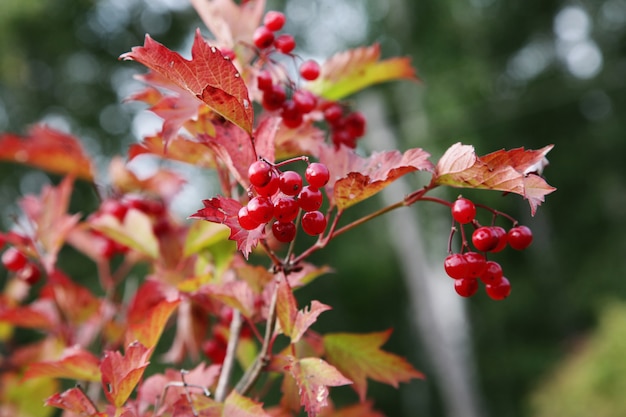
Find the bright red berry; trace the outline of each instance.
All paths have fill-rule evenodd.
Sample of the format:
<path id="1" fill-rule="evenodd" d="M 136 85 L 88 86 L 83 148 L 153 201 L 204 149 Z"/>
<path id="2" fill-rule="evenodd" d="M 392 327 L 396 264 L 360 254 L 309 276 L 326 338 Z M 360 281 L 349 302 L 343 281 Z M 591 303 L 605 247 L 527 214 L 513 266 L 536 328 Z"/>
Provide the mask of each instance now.
<path id="1" fill-rule="evenodd" d="M 337 103 L 333 103 L 327 107 L 324 111 L 324 118 L 328 124 L 334 125 L 340 121 L 343 116 L 343 107 Z"/>
<path id="2" fill-rule="evenodd" d="M 449 277 L 456 279 L 461 279 L 469 277 L 469 266 L 463 254 L 455 253 L 447 256 L 444 261 L 444 269 Z"/>
<path id="3" fill-rule="evenodd" d="M 506 298 L 510 295 L 511 289 L 511 285 L 509 281 L 506 277 L 502 277 L 500 281 L 494 282 L 496 283 L 486 285 L 485 288 L 487 295 L 494 300 L 502 300 Z"/>
<path id="4" fill-rule="evenodd" d="M 265 161 L 261 160 L 257 160 L 250 165 L 248 169 L 248 177 L 252 185 L 256 187 L 263 187 L 267 185 L 270 181 L 273 174 L 271 165 Z"/>
<path id="5" fill-rule="evenodd" d="M 485 267 L 485 268 L 479 278 L 484 284 L 489 285 L 494 284 L 501 280 L 503 276 L 503 272 L 502 268 L 500 264 L 494 261 L 487 261 Z"/>
<path id="6" fill-rule="evenodd" d="M 40 269 L 36 265 L 31 262 L 29 262 L 17 272 L 17 277 L 25 282 L 29 285 L 33 285 L 37 283 L 40 279 L 41 275 Z"/>
<path id="7" fill-rule="evenodd" d="M 507 244 L 507 233 L 505 229 L 499 226 L 492 226 L 491 228 L 493 232 L 493 234 L 497 236 L 498 238 L 498 243 L 494 248 L 490 250 L 490 252 L 495 253 L 499 252 L 505 248 Z"/>
<path id="8" fill-rule="evenodd" d="M 270 91 L 272 88 L 273 84 L 273 80 L 270 72 L 266 70 L 261 70 L 257 75 L 257 87 L 262 91 Z"/>
<path id="9" fill-rule="evenodd" d="M 480 251 L 485 252 L 489 251 L 493 249 L 498 245 L 499 241 L 499 237 L 495 233 L 491 227 L 483 226 L 478 228 L 473 232 L 472 237 L 472 242 L 475 248 Z"/>
<path id="10" fill-rule="evenodd" d="M 277 11 L 268 11 L 265 15 L 263 21 L 264 26 L 268 28 L 269 30 L 273 31 L 277 31 L 281 30 L 285 23 L 286 19 L 285 15 L 281 12 Z"/>
<path id="11" fill-rule="evenodd" d="M 327 225 L 327 221 L 324 215 L 319 211 L 312 211 L 304 214 L 301 221 L 302 227 L 305 232 L 306 233 L 314 236 L 323 233 Z"/>
<path id="12" fill-rule="evenodd" d="M 309 185 L 304 187 L 303 187 L 298 197 L 298 201 L 299 207 L 308 212 L 319 210 L 323 202 L 323 197 L 322 192 L 318 189 Z"/>
<path id="13" fill-rule="evenodd" d="M 452 215 L 455 220 L 461 224 L 466 224 L 470 222 L 475 218 L 476 212 L 476 208 L 474 204 L 471 200 L 461 197 L 459 197 L 452 205 L 451 209 Z"/>
<path id="14" fill-rule="evenodd" d="M 267 110 L 270 111 L 278 110 L 282 108 L 282 106 L 286 99 L 286 93 L 284 89 L 281 85 L 277 84 L 273 84 L 271 89 L 263 91 L 262 102 L 263 107 Z"/>
<path id="15" fill-rule="evenodd" d="M 256 196 L 249 201 L 247 205 L 248 212 L 251 218 L 259 224 L 267 223 L 273 218 L 274 205 L 268 197 Z"/>
<path id="16" fill-rule="evenodd" d="M 294 198 L 290 197 L 278 197 L 274 202 L 274 217 L 278 220 L 282 222 L 291 222 L 297 217 L 299 209 L 300 208 L 298 202 Z"/>
<path id="17" fill-rule="evenodd" d="M 465 297 L 471 297 L 477 292 L 478 288 L 478 281 L 473 278 L 463 278 L 461 279 L 456 279 L 454 283 L 455 290 L 460 296 Z"/>
<path id="18" fill-rule="evenodd" d="M 292 98 L 297 107 L 302 114 L 308 113 L 315 109 L 317 105 L 317 97 L 312 92 L 305 90 L 298 90 L 293 93 Z"/>
<path id="19" fill-rule="evenodd" d="M 279 185 L 280 190 L 286 195 L 291 196 L 295 196 L 299 194 L 302 189 L 302 179 L 301 175 L 294 171 L 285 171 L 280 175 L 279 180 L 280 180 Z"/>
<path id="20" fill-rule="evenodd" d="M 278 191 L 279 187 L 279 176 L 274 172 L 272 172 L 271 178 L 268 184 L 264 186 L 260 187 L 254 186 L 254 189 L 258 195 L 262 196 L 269 197 L 273 196 Z"/>
<path id="21" fill-rule="evenodd" d="M 101 213 L 110 214 L 117 218 L 121 222 L 124 218 L 127 212 L 129 207 L 124 204 L 118 200 L 112 199 L 105 199 L 101 204 L 99 210 Z"/>
<path id="22" fill-rule="evenodd" d="M 241 227 L 246 230 L 252 230 L 260 226 L 261 222 L 259 222 L 251 216 L 246 205 L 240 208 L 238 215 L 238 221 Z"/>
<path id="23" fill-rule="evenodd" d="M 481 254 L 476 252 L 467 252 L 463 254 L 463 255 L 468 265 L 468 277 L 473 278 L 478 278 L 482 274 L 485 269 L 486 265 L 486 261 L 485 257 Z"/>
<path id="24" fill-rule="evenodd" d="M 312 81 L 318 78 L 320 74 L 320 67 L 318 63 L 313 60 L 308 60 L 303 62 L 299 68 L 300 74 L 305 80 Z"/>
<path id="25" fill-rule="evenodd" d="M 254 31 L 253 36 L 253 42 L 256 47 L 260 49 L 265 49 L 269 47 L 273 44 L 274 40 L 274 33 L 269 29 L 265 26 L 260 26 Z"/>
<path id="26" fill-rule="evenodd" d="M 532 243 L 533 237 L 531 229 L 524 225 L 514 227 L 508 231 L 507 235 L 507 239 L 508 243 L 513 249 L 520 250 L 524 250 Z"/>
<path id="27" fill-rule="evenodd" d="M 289 34 L 281 34 L 275 38 L 274 43 L 275 47 L 283 54 L 289 54 L 294 50 L 296 46 L 296 42 L 293 36 Z"/>
<path id="28" fill-rule="evenodd" d="M 303 116 L 299 109 L 294 101 L 290 99 L 285 101 L 282 106 L 281 113 L 284 125 L 290 128 L 296 128 L 301 125 L 303 120 Z"/>
<path id="29" fill-rule="evenodd" d="M 312 187 L 317 188 L 321 188 L 327 184 L 330 178 L 330 174 L 328 169 L 324 163 L 314 162 L 309 164 L 305 172 L 305 179 Z"/>
<path id="30" fill-rule="evenodd" d="M 279 242 L 286 243 L 293 241 L 295 237 L 296 231 L 296 225 L 292 222 L 287 222 L 277 221 L 272 224 L 272 232 L 275 237 Z"/>
<path id="31" fill-rule="evenodd" d="M 3 265 L 7 270 L 12 271 L 18 271 L 24 267 L 27 262 L 27 258 L 21 251 L 14 247 L 10 247 L 2 254 L 1 261 Z"/>
<path id="32" fill-rule="evenodd" d="M 219 341 L 214 338 L 203 343 L 202 348 L 203 351 L 206 356 L 211 359 L 212 363 L 219 364 L 223 363 L 226 355 L 227 345 L 224 341 L 220 340 Z"/>

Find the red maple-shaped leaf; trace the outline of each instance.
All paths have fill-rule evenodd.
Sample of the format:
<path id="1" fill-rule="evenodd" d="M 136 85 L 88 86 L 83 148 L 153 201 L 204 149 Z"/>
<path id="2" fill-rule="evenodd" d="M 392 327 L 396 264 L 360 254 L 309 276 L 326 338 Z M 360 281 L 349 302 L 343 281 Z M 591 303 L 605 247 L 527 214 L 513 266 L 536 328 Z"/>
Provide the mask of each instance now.
<path id="1" fill-rule="evenodd" d="M 105 395 L 108 401 L 116 407 L 121 407 L 129 397 L 143 375 L 145 369 L 149 363 L 148 359 L 152 350 L 145 347 L 139 343 L 133 343 L 128 346 L 123 355 L 118 351 L 106 351 L 100 365 L 102 377 L 102 384 Z"/>
<path id="2" fill-rule="evenodd" d="M 0 135 L 0 160 L 10 161 L 33 166 L 55 174 L 70 175 L 89 181 L 93 181 L 94 177 L 92 162 L 85 153 L 79 141 L 73 136 L 44 125 L 35 125 L 29 131 L 26 137 L 9 134 Z"/>
<path id="3" fill-rule="evenodd" d="M 47 406 L 52 406 L 74 413 L 74 415 L 89 417 L 104 417 L 108 414 L 98 412 L 94 404 L 79 387 L 73 387 L 61 393 L 57 393 L 46 399 L 45 404 Z"/>
<path id="4" fill-rule="evenodd" d="M 380 61 L 380 45 L 376 44 L 368 47 L 362 47 L 339 53 L 331 57 L 322 65 L 320 77 L 312 83 L 307 84 L 308 89 L 330 100 L 338 100 L 372 85 L 383 82 L 400 79 L 418 80 L 409 58 L 405 57 L 397 57 Z"/>
<path id="5" fill-rule="evenodd" d="M 525 150 L 521 148 L 510 150 L 500 150 L 481 157 L 476 156 L 473 146 L 456 143 L 447 150 L 437 164 L 435 172 L 435 184 L 464 188 L 488 189 L 516 193 L 528 200 L 531 210 L 531 214 L 534 215 L 539 205 L 545 200 L 545 196 L 557 189 L 548 184 L 540 175 L 543 168 L 547 163 L 546 154 L 552 149 L 553 144 L 538 150 Z"/>
<path id="6" fill-rule="evenodd" d="M 203 38 L 199 30 L 197 30 L 191 52 L 191 60 L 186 59 L 146 35 L 144 46 L 132 48 L 131 52 L 123 54 L 120 58 L 137 61 L 164 77 L 180 88 L 184 89 L 205 103 L 218 114 L 250 133 L 252 132 L 253 118 L 253 110 L 245 83 L 232 62 L 224 57 L 218 49 L 209 45 Z"/>
<path id="7" fill-rule="evenodd" d="M 339 386 L 351 384 L 351 380 L 346 378 L 338 369 L 321 359 L 312 357 L 308 358 L 299 359 L 292 357 L 287 357 L 288 364 L 286 368 L 295 381 L 299 391 L 301 404 L 305 409 L 309 417 L 314 417 L 318 415 L 324 407 L 328 405 L 329 386 Z"/>
<path id="8" fill-rule="evenodd" d="M 353 387 L 363 402 L 366 398 L 367 386 L 367 378 L 397 387 L 400 382 L 407 382 L 414 378 L 423 378 L 423 374 L 416 370 L 403 358 L 391 353 L 383 351 L 379 348 L 388 340 L 392 330 L 365 334 L 335 333 L 326 334 L 323 338 L 325 351 L 325 356 L 329 362 L 337 367 L 340 371 L 354 382 Z"/>
<path id="9" fill-rule="evenodd" d="M 58 360 L 30 363 L 24 375 L 25 379 L 42 377 L 65 378 L 74 380 L 99 381 L 101 377 L 99 366 L 99 358 L 79 346 L 72 346 L 64 350 Z"/>
<path id="10" fill-rule="evenodd" d="M 199 219 L 224 224 L 229 227 L 231 232 L 229 238 L 237 243 L 237 249 L 241 251 L 245 258 L 247 259 L 251 251 L 258 243 L 264 232 L 264 224 L 255 229 L 249 231 L 242 228 L 239 224 L 237 216 L 239 209 L 243 206 L 237 200 L 221 196 L 217 196 L 208 200 L 203 200 L 204 207 L 188 218 L 193 219 Z"/>
<path id="11" fill-rule="evenodd" d="M 416 171 L 433 171 L 433 165 L 428 159 L 431 155 L 419 148 L 410 149 L 403 153 L 395 150 L 373 153 L 369 158 L 362 158 L 351 149 L 344 146 L 337 150 L 325 148 L 319 159 L 328 166 L 332 178 L 336 179 L 335 185 L 330 184 L 327 190 L 333 189 L 333 201 L 341 211 L 374 195 L 405 174 Z"/>

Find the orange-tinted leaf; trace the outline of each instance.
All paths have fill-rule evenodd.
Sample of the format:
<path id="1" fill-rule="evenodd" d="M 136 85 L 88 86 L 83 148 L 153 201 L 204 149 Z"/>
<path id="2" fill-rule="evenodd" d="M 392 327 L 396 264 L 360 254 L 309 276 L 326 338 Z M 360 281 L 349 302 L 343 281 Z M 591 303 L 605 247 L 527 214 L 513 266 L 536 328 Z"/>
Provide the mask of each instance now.
<path id="1" fill-rule="evenodd" d="M 60 318 L 54 302 L 49 299 L 41 299 L 33 302 L 27 306 L 9 307 L 0 306 L 0 322 L 6 322 L 18 327 L 46 330 L 52 330 L 59 325 Z"/>
<path id="2" fill-rule="evenodd" d="M 90 352 L 83 349 L 79 346 L 74 346 L 65 349 L 61 356 L 58 360 L 52 361 L 38 362 L 29 364 L 24 376 L 25 379 L 43 377 L 64 378 L 76 380 L 96 381 L 100 381 L 99 359 Z"/>
<path id="3" fill-rule="evenodd" d="M 323 360 L 319 358 L 308 358 L 298 359 L 290 357 L 290 362 L 287 368 L 297 384 L 300 394 L 300 398 L 301 404 L 305 409 L 309 417 L 316 417 L 328 403 L 327 399 L 329 394 L 328 386 L 338 386 L 350 384 L 353 382 L 343 376 L 341 372 L 336 368 Z"/>
<path id="4" fill-rule="evenodd" d="M 546 155 L 552 148 L 553 144 L 538 150 L 525 150 L 521 148 L 510 150 L 500 150 L 481 157 L 476 156 L 473 146 L 456 143 L 447 150 L 436 165 L 435 180 L 437 184 L 463 188 L 488 189 L 516 193 L 528 200 L 531 210 L 531 214 L 534 215 L 539 205 L 545 200 L 545 196 L 557 189 L 548 184 L 540 175 L 547 162 Z"/>
<path id="5" fill-rule="evenodd" d="M 431 171 L 434 167 L 428 159 L 430 155 L 420 148 L 409 149 L 403 154 L 396 150 L 373 153 L 370 157 L 366 158 L 361 157 L 352 150 L 344 146 L 337 150 L 325 149 L 320 158 L 328 167 L 332 178 L 337 179 L 334 185 L 330 184 L 326 191 L 332 189 L 334 202 L 341 211 L 374 195 L 405 174 L 415 171 Z"/>
<path id="6" fill-rule="evenodd" d="M 145 369 L 149 363 L 148 359 L 150 355 L 151 351 L 139 343 L 132 343 L 127 348 L 123 356 L 120 351 L 106 351 L 100 365 L 100 369 L 102 374 L 102 384 L 105 395 L 108 401 L 116 407 L 121 407 L 126 401 L 143 375 Z"/>
<path id="7" fill-rule="evenodd" d="M 139 62 L 171 81 L 174 85 L 184 89 L 205 103 L 218 114 L 250 133 L 252 132 L 253 116 L 253 110 L 245 83 L 231 61 L 224 58 L 217 48 L 210 46 L 203 38 L 197 29 L 191 53 L 192 59 L 188 60 L 152 39 L 149 35 L 146 35 L 144 46 L 132 48 L 131 52 L 123 54 L 120 58 Z"/>
<path id="8" fill-rule="evenodd" d="M 29 131 L 26 137 L 9 134 L 0 135 L 0 160 L 10 161 L 30 165 L 55 174 L 70 175 L 89 181 L 93 181 L 94 177 L 92 162 L 85 153 L 78 139 L 73 136 L 44 125 L 35 125 Z"/>
<path id="9" fill-rule="evenodd" d="M 379 348 L 388 340 L 392 330 L 365 334 L 337 333 L 327 334 L 323 337 L 327 360 L 334 365 L 345 375 L 354 381 L 353 387 L 360 397 L 361 401 L 365 400 L 367 388 L 367 377 L 371 379 L 397 387 L 400 382 L 406 382 L 414 378 L 423 378 L 423 374 L 416 370 L 405 359 L 394 354 L 383 351 Z"/>
<path id="10" fill-rule="evenodd" d="M 61 271 L 56 269 L 49 274 L 49 282 L 58 307 L 62 312 L 64 317 L 70 322 L 74 324 L 80 324 L 92 317 L 98 312 L 101 306 L 101 300 L 96 297 L 89 289 L 74 282 Z"/>
<path id="11" fill-rule="evenodd" d="M 252 317 L 254 310 L 254 293 L 246 281 L 231 281 L 229 282 L 203 285 L 199 292 L 200 294 L 205 293 L 229 306 L 238 310 L 246 317 Z"/>
<path id="12" fill-rule="evenodd" d="M 81 416 L 90 417 L 103 417 L 107 415 L 106 413 L 99 413 L 92 402 L 80 388 L 74 387 L 61 393 L 57 393 L 48 398 L 45 403 L 46 406 L 51 406 L 66 410 Z"/>
<path id="13" fill-rule="evenodd" d="M 160 136 L 150 136 L 144 138 L 141 143 L 131 145 L 129 149 L 129 159 L 133 160 L 136 156 L 147 154 L 187 163 L 198 167 L 211 168 L 215 168 L 215 155 L 205 144 L 189 140 L 181 136 L 175 136 L 168 142 L 166 151 L 164 139 Z"/>
<path id="14" fill-rule="evenodd" d="M 380 45 L 376 44 L 371 46 L 358 48 L 339 53 L 331 57 L 322 65 L 320 77 L 312 83 L 308 84 L 306 88 L 330 100 L 338 100 L 374 84 L 399 79 L 418 80 L 409 58 L 402 57 L 380 60 Z"/>
<path id="15" fill-rule="evenodd" d="M 303 335 L 316 320 L 319 315 L 325 311 L 332 309 L 331 307 L 316 300 L 312 300 L 310 308 L 305 307 L 303 310 L 298 311 L 290 334 L 292 343 L 297 343 Z"/>
<path id="16" fill-rule="evenodd" d="M 155 347 L 159 340 L 167 322 L 174 311 L 180 303 L 180 299 L 172 300 L 163 299 L 157 304 L 149 309 L 142 315 L 134 314 L 135 319 L 129 323 L 126 335 L 126 341 L 129 342 L 134 340 L 138 341 L 146 347 L 151 348 Z"/>
<path id="17" fill-rule="evenodd" d="M 290 336 L 292 333 L 298 309 L 296 300 L 293 294 L 292 289 L 284 276 L 283 276 L 278 283 L 277 301 L 276 308 L 276 315 L 282 331 L 285 335 Z"/>
<path id="18" fill-rule="evenodd" d="M 204 417 L 221 417 L 226 415 L 222 413 L 224 409 L 224 404 L 204 395 L 190 392 L 191 404 L 186 394 L 179 395 L 178 400 L 173 405 L 172 417 L 187 417 L 191 416 Z"/>
<path id="19" fill-rule="evenodd" d="M 241 395 L 234 390 L 233 389 L 224 402 L 223 417 L 271 417 L 263 409 L 262 404 L 256 402 L 251 399 Z"/>

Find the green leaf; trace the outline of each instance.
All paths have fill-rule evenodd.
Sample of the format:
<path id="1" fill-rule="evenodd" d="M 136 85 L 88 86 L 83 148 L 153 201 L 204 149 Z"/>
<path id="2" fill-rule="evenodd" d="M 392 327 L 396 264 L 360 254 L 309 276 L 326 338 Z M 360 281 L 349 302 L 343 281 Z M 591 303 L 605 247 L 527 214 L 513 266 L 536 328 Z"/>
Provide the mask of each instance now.
<path id="1" fill-rule="evenodd" d="M 271 417 L 263 409 L 262 404 L 256 402 L 251 399 L 241 395 L 234 390 L 233 389 L 224 402 L 223 417 Z"/>

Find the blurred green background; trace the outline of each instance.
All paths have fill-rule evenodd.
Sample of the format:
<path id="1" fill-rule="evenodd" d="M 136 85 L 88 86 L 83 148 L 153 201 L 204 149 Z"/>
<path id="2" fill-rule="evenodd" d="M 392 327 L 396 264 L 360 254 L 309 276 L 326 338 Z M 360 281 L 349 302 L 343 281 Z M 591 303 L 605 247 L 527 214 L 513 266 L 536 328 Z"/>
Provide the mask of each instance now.
<path id="1" fill-rule="evenodd" d="M 534 218 L 530 218 L 528 206 L 521 198 L 486 192 L 464 194 L 516 216 L 535 231 L 535 244 L 525 253 L 509 251 L 497 257 L 514 287 L 510 299 L 495 303 L 482 294 L 462 303 L 467 322 L 470 372 L 475 401 L 464 416 L 624 416 L 625 363 L 626 218 L 626 1 L 488 0 L 293 0 L 268 2 L 268 7 L 287 11 L 287 30 L 297 36 L 300 54 L 321 58 L 345 48 L 380 42 L 384 56 L 409 55 L 417 68 L 422 84 L 402 82 L 375 87 L 365 95 L 355 96 L 355 104 L 376 101 L 379 124 L 370 125 L 363 147 L 379 150 L 383 133 L 391 132 L 396 141 L 387 147 L 424 147 L 436 158 L 457 141 L 474 144 L 479 154 L 520 146 L 536 148 L 555 143 L 545 177 L 559 190 L 549 196 Z M 122 101 L 138 85 L 131 76 L 143 71 L 137 64 L 118 62 L 119 55 L 142 43 L 146 32 L 171 48 L 187 53 L 195 27 L 207 30 L 184 0 L 3 0 L 0 4 L 0 132 L 24 133 L 29 125 L 42 121 L 80 136 L 102 171 L 109 157 L 123 152 L 151 122 L 136 105 Z M 407 357 L 429 378 L 405 384 L 398 390 L 372 382 L 370 387 L 378 408 L 390 416 L 464 417 L 450 414 L 441 381 L 418 331 L 406 274 L 391 243 L 398 238 L 381 218 L 339 239 L 314 260 L 332 265 L 338 272 L 320 280 L 300 296 L 333 305 L 334 310 L 320 317 L 319 330 L 376 332 L 393 326 L 395 330 L 386 348 Z M 13 202 L 22 194 L 36 192 L 51 179 L 38 171 L 4 163 L 0 165 L 0 224 L 5 231 L 17 210 Z M 426 253 L 443 258 L 449 226 L 440 207 L 408 208 L 419 217 Z M 213 191 L 191 183 L 178 204 L 181 214 L 193 212 Z M 80 206 L 94 207 L 94 194 L 86 189 Z M 356 212 L 382 205 L 379 199 L 355 207 Z M 353 401 L 350 391 L 337 390 Z M 453 189 L 446 196 L 451 199 L 459 192 Z"/>

